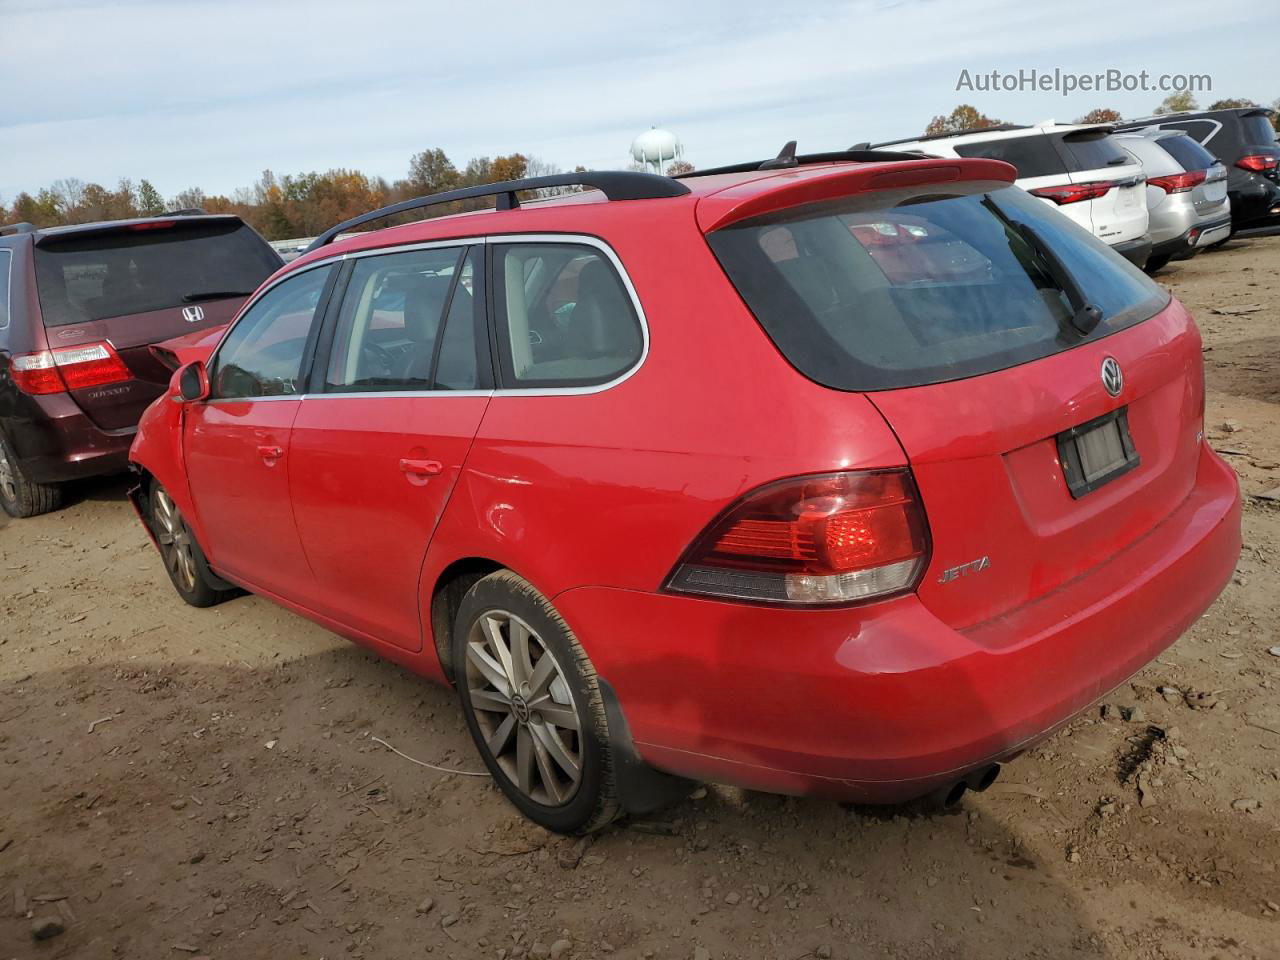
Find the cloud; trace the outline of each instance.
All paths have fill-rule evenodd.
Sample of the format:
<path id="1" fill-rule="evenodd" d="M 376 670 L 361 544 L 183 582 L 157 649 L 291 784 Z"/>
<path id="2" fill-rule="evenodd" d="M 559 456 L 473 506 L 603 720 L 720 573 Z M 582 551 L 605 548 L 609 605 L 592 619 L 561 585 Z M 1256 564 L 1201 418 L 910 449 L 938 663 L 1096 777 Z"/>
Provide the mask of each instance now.
<path id="1" fill-rule="evenodd" d="M 191 185 L 222 193 L 253 182 L 264 167 L 285 173 L 342 166 L 394 178 L 403 175 L 412 152 L 439 145 L 456 160 L 520 150 L 560 164 L 604 168 L 625 165 L 630 139 L 653 123 L 669 126 L 682 137 L 688 158 L 702 166 L 770 155 L 794 137 L 804 150 L 839 149 L 851 143 L 918 133 L 930 117 L 966 100 L 1006 120 L 1068 119 L 1105 104 L 1136 115 L 1156 105 L 1159 94 L 958 94 L 954 85 L 961 69 L 1123 69 L 1214 74 L 1214 95 L 1272 97 L 1280 93 L 1266 72 L 1266 33 L 1257 29 L 1256 3 L 1218 2 L 1209 18 L 1200 3 L 1170 0 L 1155 18 L 1145 9 L 1085 0 L 1059 10 L 1012 0 L 770 3 L 660 0 L 614 7 L 547 0 L 538 4 L 325 0 L 265 4 L 254 0 L 94 3 L 75 0 L 0 0 L 0 26 L 8 42 L 0 73 L 3 89 L 20 92 L 0 104 L 0 196 L 69 176 L 111 184 L 120 177 L 149 178 L 167 195 Z"/>

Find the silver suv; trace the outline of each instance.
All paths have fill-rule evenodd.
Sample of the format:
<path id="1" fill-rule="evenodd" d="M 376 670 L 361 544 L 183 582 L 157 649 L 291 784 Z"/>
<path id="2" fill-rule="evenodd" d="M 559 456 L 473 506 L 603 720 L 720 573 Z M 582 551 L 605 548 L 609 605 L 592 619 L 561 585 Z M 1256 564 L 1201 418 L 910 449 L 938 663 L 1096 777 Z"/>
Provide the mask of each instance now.
<path id="1" fill-rule="evenodd" d="M 1226 239 L 1231 234 L 1231 204 L 1228 195 L 1228 174 L 1225 166 L 1194 139 L 1183 131 L 1152 128 L 1114 134 L 1114 141 L 1141 163 L 1147 178 L 1146 198 L 1149 216 L 1149 231 L 1153 246 L 1146 268 L 1150 272 L 1160 268 L 1173 259 L 1187 259 L 1206 247 Z"/>

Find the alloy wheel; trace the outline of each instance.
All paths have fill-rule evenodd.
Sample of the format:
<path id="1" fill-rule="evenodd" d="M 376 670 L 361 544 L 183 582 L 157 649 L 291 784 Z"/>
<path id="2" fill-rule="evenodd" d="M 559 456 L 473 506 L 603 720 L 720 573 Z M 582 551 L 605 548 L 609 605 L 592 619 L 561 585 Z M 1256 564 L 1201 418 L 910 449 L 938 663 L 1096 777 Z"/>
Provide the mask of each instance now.
<path id="1" fill-rule="evenodd" d="M 177 582 L 188 592 L 194 590 L 196 585 L 196 567 L 191 533 L 177 508 L 163 488 L 156 487 L 153 498 L 154 506 L 153 512 L 156 522 L 156 535 L 166 567 Z"/>
<path id="2" fill-rule="evenodd" d="M 10 503 L 16 503 L 18 495 L 17 490 L 17 480 L 16 469 L 9 459 L 4 444 L 0 442 L 0 497 Z"/>
<path id="3" fill-rule="evenodd" d="M 528 624 L 508 611 L 487 611 L 472 625 L 467 640 L 465 677 L 466 691 L 486 748 L 508 779 L 528 798 L 545 806 L 563 806 L 572 800 L 581 782 L 583 765 L 582 722 L 565 675 L 548 647 Z"/>

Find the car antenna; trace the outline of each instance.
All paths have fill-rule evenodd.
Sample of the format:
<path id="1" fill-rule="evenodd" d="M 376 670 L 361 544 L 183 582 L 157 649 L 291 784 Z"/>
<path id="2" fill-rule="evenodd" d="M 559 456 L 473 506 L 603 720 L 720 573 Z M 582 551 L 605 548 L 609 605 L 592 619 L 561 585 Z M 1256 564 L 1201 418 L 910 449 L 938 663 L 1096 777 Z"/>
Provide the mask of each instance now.
<path id="1" fill-rule="evenodd" d="M 798 166 L 799 162 L 796 156 L 797 141 L 789 140 L 775 158 L 761 163 L 758 170 L 782 169 Z"/>

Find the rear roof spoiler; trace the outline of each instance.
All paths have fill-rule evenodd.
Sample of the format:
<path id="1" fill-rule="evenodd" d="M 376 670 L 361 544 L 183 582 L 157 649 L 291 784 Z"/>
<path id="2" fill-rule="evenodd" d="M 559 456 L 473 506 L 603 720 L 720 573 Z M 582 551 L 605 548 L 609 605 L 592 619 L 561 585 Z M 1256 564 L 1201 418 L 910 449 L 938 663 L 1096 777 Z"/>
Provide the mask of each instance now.
<path id="1" fill-rule="evenodd" d="M 61 226 L 40 230 L 35 242 L 37 246 L 54 245 L 61 241 L 80 237 L 156 229 L 203 222 L 221 222 L 232 221 L 243 224 L 242 218 L 234 214 L 193 214 L 183 211 L 154 217 Z"/>
<path id="2" fill-rule="evenodd" d="M 975 158 L 933 158 L 914 157 L 888 166 L 868 164 L 858 166 L 818 167 L 808 170 L 788 170 L 787 176 L 741 183 L 702 198 L 696 209 L 697 224 L 704 233 L 710 233 L 740 221 L 787 209 L 862 193 L 968 181 L 996 181 L 1011 184 L 1018 176 L 1014 167 L 1001 161 Z"/>

